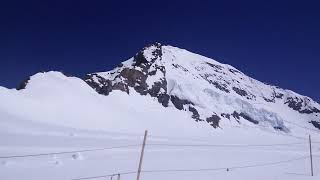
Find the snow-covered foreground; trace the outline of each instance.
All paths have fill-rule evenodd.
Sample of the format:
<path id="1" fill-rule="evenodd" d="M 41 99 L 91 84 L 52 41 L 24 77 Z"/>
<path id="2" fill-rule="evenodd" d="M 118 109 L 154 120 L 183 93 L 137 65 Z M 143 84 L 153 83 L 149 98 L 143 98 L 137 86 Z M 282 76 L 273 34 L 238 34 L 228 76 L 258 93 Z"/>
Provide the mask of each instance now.
<path id="1" fill-rule="evenodd" d="M 203 179 L 260 179 L 264 180 L 277 179 L 318 179 L 320 174 L 320 156 L 314 156 L 315 177 L 310 177 L 310 168 L 308 155 L 309 151 L 307 139 L 302 139 L 269 131 L 252 128 L 243 129 L 237 128 L 227 128 L 222 131 L 217 130 L 205 138 L 203 137 L 153 135 L 151 130 L 148 137 L 143 166 L 143 171 L 141 179 L 161 180 L 166 179 L 182 179 L 186 180 Z M 130 134 L 114 132 L 92 131 L 86 131 L 56 126 L 51 126 L 34 123 L 32 127 L 26 127 L 18 132 L 1 131 L 0 138 L 0 156 L 6 156 L 23 155 L 101 149 L 96 151 L 78 152 L 30 157 L 1 158 L 0 171 L 0 179 L 7 180 L 19 180 L 23 179 L 42 180 L 68 180 L 80 178 L 130 172 L 122 175 L 120 179 L 135 179 L 141 147 L 143 131 L 139 134 Z M 313 147 L 314 154 L 320 155 L 320 144 L 314 142 Z M 108 179 L 111 177 L 104 177 L 99 179 Z M 313 141 L 318 141 L 315 136 Z"/>

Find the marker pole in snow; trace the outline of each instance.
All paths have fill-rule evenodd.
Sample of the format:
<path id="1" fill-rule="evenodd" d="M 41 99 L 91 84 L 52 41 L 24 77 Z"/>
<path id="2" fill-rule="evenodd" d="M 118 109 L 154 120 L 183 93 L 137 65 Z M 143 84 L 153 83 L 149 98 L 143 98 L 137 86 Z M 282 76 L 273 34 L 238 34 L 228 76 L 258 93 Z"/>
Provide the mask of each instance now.
<path id="1" fill-rule="evenodd" d="M 313 165 L 312 152 L 311 136 L 310 134 L 309 136 L 309 146 L 310 156 L 311 170 L 311 176 L 313 176 Z"/>
<path id="2" fill-rule="evenodd" d="M 146 140 L 148 131 L 146 129 L 145 132 L 143 141 L 141 153 L 140 158 L 138 170 L 137 175 L 137 180 L 140 180 L 140 176 L 142 165 L 143 158 L 145 145 L 146 144 Z"/>

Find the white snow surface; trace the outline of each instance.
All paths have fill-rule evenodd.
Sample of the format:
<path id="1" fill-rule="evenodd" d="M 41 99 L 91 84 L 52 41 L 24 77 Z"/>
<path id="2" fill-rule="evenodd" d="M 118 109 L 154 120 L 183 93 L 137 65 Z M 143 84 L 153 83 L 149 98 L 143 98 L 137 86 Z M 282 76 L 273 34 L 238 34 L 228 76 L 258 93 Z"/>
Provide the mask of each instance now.
<path id="1" fill-rule="evenodd" d="M 109 96 L 100 95 L 82 80 L 75 77 L 68 77 L 59 72 L 39 73 L 31 77 L 25 90 L 17 90 L 0 87 L 0 180 L 19 180 L 23 179 L 38 180 L 69 180 L 78 178 L 137 171 L 139 157 L 144 130 L 149 131 L 143 164 L 143 171 L 156 170 L 179 170 L 166 172 L 142 172 L 141 180 L 147 179 L 160 180 L 180 179 L 189 180 L 223 179 L 227 180 L 240 179 L 265 180 L 276 179 L 280 180 L 287 179 L 297 180 L 318 179 L 320 174 L 320 140 L 318 130 L 309 123 L 316 115 L 301 114 L 285 106 L 283 100 L 276 99 L 275 103 L 265 102 L 259 94 L 272 98 L 275 91 L 283 93 L 286 98 L 294 96 L 310 99 L 304 108 L 320 106 L 309 98 L 287 90 L 264 84 L 245 75 L 233 67 L 181 49 L 164 45 L 162 60 L 155 62 L 165 66 L 167 75 L 157 73 L 146 82 L 151 86 L 161 78 L 166 78 L 168 83 L 167 87 L 169 94 L 192 101 L 198 109 L 201 117 L 208 117 L 210 113 L 231 113 L 235 110 L 248 114 L 260 123 L 256 125 L 246 121 L 239 123 L 234 119 L 222 119 L 219 128 L 214 129 L 206 122 L 196 122 L 187 112 L 178 110 L 171 104 L 165 108 L 154 98 L 149 95 L 143 96 L 131 88 L 129 95 L 121 91 L 112 91 Z M 216 81 L 241 82 L 232 84 L 256 96 L 255 100 L 240 96 L 230 89 L 230 93 L 222 92 L 203 79 L 200 74 L 217 73 L 217 77 L 209 77 Z M 308 134 L 312 134 L 315 176 L 311 178 L 308 154 Z M 122 68 L 132 66 L 132 58 L 125 62 L 123 67 L 99 74 L 109 79 L 115 78 L 115 74 Z M 27 157 L 5 158 L 9 156 L 60 152 L 73 151 L 73 153 Z M 85 149 L 99 149 L 129 145 L 138 145 L 127 147 L 85 152 L 76 152 Z M 121 179 L 132 179 L 136 177 L 136 173 L 122 174 Z M 221 66 L 221 72 L 213 72 L 208 63 Z M 273 126 L 285 126 L 289 131 L 274 130 Z M 230 72 L 229 69 L 237 70 L 239 75 Z M 283 162 L 301 157 L 305 159 Z M 110 179 L 110 177 L 94 178 L 98 179 Z M 148 49 L 145 54 L 152 56 Z M 172 64 L 177 64 L 179 68 L 175 68 Z M 272 144 L 274 146 L 258 146 Z"/>

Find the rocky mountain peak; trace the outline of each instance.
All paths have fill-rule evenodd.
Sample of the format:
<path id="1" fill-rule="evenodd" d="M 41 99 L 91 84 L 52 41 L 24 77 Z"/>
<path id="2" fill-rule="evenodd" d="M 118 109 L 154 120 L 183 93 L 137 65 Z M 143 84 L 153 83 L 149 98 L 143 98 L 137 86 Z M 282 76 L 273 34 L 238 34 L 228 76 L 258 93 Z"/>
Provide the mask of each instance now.
<path id="1" fill-rule="evenodd" d="M 135 64 L 133 65 L 138 66 L 139 66 L 142 64 L 151 64 L 158 59 L 160 60 L 162 57 L 162 46 L 160 43 L 156 42 L 157 43 L 150 44 L 145 47 L 134 56 L 134 60 Z"/>
<path id="2" fill-rule="evenodd" d="M 148 94 L 159 99 L 157 100 L 166 107 L 168 104 L 168 95 L 166 95 L 167 87 L 167 83 L 165 77 L 165 68 L 161 61 L 162 57 L 162 45 L 158 43 L 148 45 L 141 50 L 132 58 L 124 62 L 119 66 L 113 70 L 109 72 L 96 73 L 90 74 L 85 77 L 85 81 L 98 92 L 101 94 L 108 95 L 111 91 L 116 90 L 120 90 L 125 92 L 129 94 L 130 90 L 134 90 L 142 95 L 146 95 Z"/>
<path id="3" fill-rule="evenodd" d="M 216 128 L 220 126 L 222 120 L 233 121 L 239 124 L 246 123 L 264 126 L 269 126 L 277 130 L 285 131 L 289 131 L 284 122 L 285 115 L 272 107 L 283 107 L 286 113 L 298 113 L 298 116 L 303 115 L 308 115 L 306 119 L 316 127 L 320 124 L 320 105 L 310 99 L 289 91 L 254 80 L 232 66 L 226 65 L 200 55 L 195 54 L 185 50 L 170 46 L 165 46 L 159 43 L 154 43 L 145 47 L 141 50 L 133 57 L 123 63 L 112 71 L 89 74 L 84 80 L 100 94 L 107 95 L 114 90 L 119 90 L 130 94 L 130 91 L 135 91 L 144 96 L 150 96 L 154 98 L 165 107 L 171 106 L 179 110 L 188 112 L 191 117 L 197 121 L 204 121 Z"/>

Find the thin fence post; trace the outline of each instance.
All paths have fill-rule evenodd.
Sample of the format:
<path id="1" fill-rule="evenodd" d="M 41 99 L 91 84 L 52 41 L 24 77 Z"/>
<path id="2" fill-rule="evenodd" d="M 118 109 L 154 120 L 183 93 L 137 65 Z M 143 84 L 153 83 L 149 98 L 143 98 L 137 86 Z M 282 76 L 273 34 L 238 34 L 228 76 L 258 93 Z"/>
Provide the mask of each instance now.
<path id="1" fill-rule="evenodd" d="M 310 158 L 311 172 L 311 176 L 313 176 L 313 166 L 312 151 L 312 146 L 311 139 L 311 135 L 309 135 L 309 146 Z"/>
<path id="2" fill-rule="evenodd" d="M 117 175 L 117 180 L 120 180 L 120 174 Z"/>
<path id="3" fill-rule="evenodd" d="M 146 143 L 147 135 L 148 131 L 146 130 L 145 129 L 144 137 L 143 141 L 142 148 L 140 156 L 139 165 L 137 175 L 137 179 L 135 180 L 140 180 L 140 177 L 142 165 L 143 158 L 145 145 Z"/>

